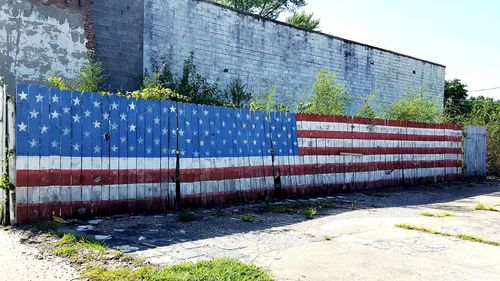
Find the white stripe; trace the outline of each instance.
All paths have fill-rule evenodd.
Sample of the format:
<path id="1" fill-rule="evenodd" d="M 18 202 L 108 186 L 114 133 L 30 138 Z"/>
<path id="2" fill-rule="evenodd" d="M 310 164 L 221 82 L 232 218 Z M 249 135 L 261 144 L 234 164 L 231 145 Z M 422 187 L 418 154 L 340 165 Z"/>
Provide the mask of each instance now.
<path id="1" fill-rule="evenodd" d="M 344 147 L 348 148 L 353 147 L 399 147 L 422 148 L 461 148 L 461 142 L 439 141 L 411 141 L 389 140 L 369 140 L 347 139 L 332 139 L 316 138 L 318 139 L 310 138 L 299 138 L 299 147 L 319 147 L 323 148 L 325 147 L 340 148 Z"/>
<path id="2" fill-rule="evenodd" d="M 209 181 L 186 183 L 181 183 L 181 194 L 183 197 L 193 195 L 206 193 L 227 192 L 233 192 L 255 190 L 259 190 L 264 188 L 258 186 L 264 186 L 268 189 L 273 189 L 274 183 L 274 177 L 257 177 L 255 178 L 251 178 L 235 179 L 215 181 Z M 253 182 L 260 182 L 260 184 L 257 186 L 251 183 Z"/>
<path id="3" fill-rule="evenodd" d="M 445 160 L 457 160 L 461 159 L 461 154 L 384 154 L 380 155 L 364 155 L 360 156 L 340 155 L 285 156 L 279 156 L 275 157 L 277 163 L 302 163 L 306 164 L 327 163 L 349 163 L 395 161 L 422 161 Z M 195 159 L 181 158 L 180 165 L 181 169 L 216 168 L 259 166 L 270 166 L 272 164 L 270 155 L 263 157 L 245 157 L 223 158 L 207 158 Z M 41 170 L 41 165 L 30 165 L 36 161 L 37 163 L 54 161 L 52 163 L 59 164 L 64 170 L 73 168 L 70 157 L 60 157 L 44 156 L 40 157 L 32 156 L 19 156 L 16 160 L 16 164 L 17 170 L 36 170 Z M 175 170 L 175 158 L 144 158 L 146 169 L 158 169 L 168 167 Z M 135 158 L 109 158 L 104 161 L 112 164 L 112 169 L 120 170 L 137 169 L 137 162 Z M 82 158 L 82 170 L 92 170 L 92 158 Z M 103 165 L 105 168 L 109 165 Z M 102 159 L 97 157 L 95 159 Z"/>
<path id="4" fill-rule="evenodd" d="M 403 134 L 428 135 L 462 136 L 462 131 L 458 130 L 442 129 L 419 128 L 409 127 L 388 126 L 378 125 L 354 124 L 347 123 L 327 122 L 305 121 L 297 121 L 297 130 L 310 130 L 329 131 L 350 132 L 351 130 L 355 132 L 378 133 Z"/>
<path id="5" fill-rule="evenodd" d="M 282 182 L 283 187 L 290 188 L 294 186 L 311 185 L 318 185 L 315 177 L 319 176 L 323 179 L 321 184 L 344 184 L 370 182 L 384 180 L 402 180 L 403 170 L 395 170 L 390 173 L 386 171 L 379 171 L 344 173 L 319 174 L 313 175 L 298 175 L 290 176 L 288 180 Z M 415 177 L 431 177 L 458 174 L 457 170 L 438 168 L 426 168 L 424 169 L 404 169 L 405 178 L 408 179 L 410 174 L 415 175 Z"/>
<path id="6" fill-rule="evenodd" d="M 137 189 L 138 184 L 120 185 L 114 185 L 102 187 L 100 186 L 58 186 L 36 187 L 18 187 L 16 191 L 16 203 L 21 204 L 29 204 L 50 203 L 59 202 L 66 203 L 84 201 L 84 202 L 116 200 L 139 199 L 147 199 L 160 198 L 175 197 L 175 183 L 171 183 L 163 185 L 157 183 L 153 184 L 139 184 L 143 190 L 151 190 L 146 197 L 137 197 L 137 192 L 131 192 Z M 26 197 L 28 189 L 32 191 L 33 196 Z M 107 194 L 111 194 L 111 198 L 107 198 Z M 75 197 L 75 192 L 80 193 Z M 129 194 L 134 196 L 127 196 Z"/>

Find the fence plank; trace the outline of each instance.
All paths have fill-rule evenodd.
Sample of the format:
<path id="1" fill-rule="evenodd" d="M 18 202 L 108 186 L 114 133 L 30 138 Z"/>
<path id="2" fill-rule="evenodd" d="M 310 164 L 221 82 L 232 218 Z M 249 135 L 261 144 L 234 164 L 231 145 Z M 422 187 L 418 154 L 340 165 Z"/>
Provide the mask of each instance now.
<path id="1" fill-rule="evenodd" d="M 109 139 L 108 143 L 109 149 L 109 184 L 109 192 L 110 210 L 111 214 L 123 212 L 120 207 L 120 200 L 127 199 L 120 196 L 123 183 L 120 177 L 120 137 L 120 100 L 121 98 L 115 95 L 111 95 L 109 98 Z"/>
<path id="2" fill-rule="evenodd" d="M 60 143 L 61 135 L 60 137 L 61 127 L 61 109 L 60 105 L 61 95 L 61 91 L 56 88 L 52 88 L 50 91 L 49 109 L 50 115 L 48 142 L 48 154 L 44 156 L 50 155 L 50 174 L 51 188 L 53 189 L 54 197 L 51 201 L 53 215 L 58 216 L 62 216 L 61 193 L 61 148 Z M 53 155 L 60 155 L 58 156 L 51 156 Z"/>
<path id="3" fill-rule="evenodd" d="M 67 169 L 71 169 L 71 183 L 70 187 L 71 193 L 71 198 L 74 212 L 80 215 L 88 215 L 92 213 L 90 202 L 91 203 L 92 191 L 90 186 L 82 186 L 83 182 L 93 182 L 91 173 L 82 173 L 83 169 L 92 170 L 92 137 L 91 128 L 93 120 L 89 108 L 92 108 L 91 97 L 89 93 L 83 93 L 75 91 L 71 93 L 71 129 L 63 132 L 62 141 L 66 139 L 65 133 L 68 132 L 71 137 L 71 161 L 70 165 Z M 84 112 L 82 106 L 87 109 Z"/>
<path id="4" fill-rule="evenodd" d="M 120 180 L 119 191 L 119 206 L 120 210 L 127 212 L 131 212 L 129 203 L 130 199 L 129 194 L 129 186 L 128 182 L 129 178 L 129 166 L 128 155 L 129 151 L 128 142 L 128 132 L 129 128 L 128 119 L 128 107 L 129 107 L 127 98 L 121 97 L 115 101 L 118 105 L 119 115 L 118 129 L 119 145 L 117 145 L 119 154 L 119 161 L 118 165 L 119 167 L 118 176 Z"/>
<path id="5" fill-rule="evenodd" d="M 464 139 L 464 165 L 465 169 L 464 173 L 465 177 L 473 177 L 482 178 L 486 177 L 486 149 L 487 145 L 486 140 L 486 127 L 469 126 L 465 128 Z"/>

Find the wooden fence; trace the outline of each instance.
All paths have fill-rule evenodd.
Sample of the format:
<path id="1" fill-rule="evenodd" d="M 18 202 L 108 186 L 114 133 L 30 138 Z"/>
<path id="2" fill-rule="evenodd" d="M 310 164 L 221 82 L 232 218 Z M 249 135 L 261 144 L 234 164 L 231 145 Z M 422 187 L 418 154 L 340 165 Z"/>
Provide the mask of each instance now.
<path id="1" fill-rule="evenodd" d="M 59 216 L 64 217 L 89 216 L 149 211 L 153 212 L 178 207 L 204 206 L 231 202 L 267 199 L 277 195 L 288 196 L 362 189 L 405 184 L 415 184 L 456 180 L 462 177 L 462 132 L 460 127 L 450 124 L 434 124 L 385 120 L 343 116 L 331 116 L 255 111 L 163 101 L 144 100 L 120 96 L 64 91 L 20 84 L 17 88 L 16 105 L 15 216 L 19 223 Z"/>

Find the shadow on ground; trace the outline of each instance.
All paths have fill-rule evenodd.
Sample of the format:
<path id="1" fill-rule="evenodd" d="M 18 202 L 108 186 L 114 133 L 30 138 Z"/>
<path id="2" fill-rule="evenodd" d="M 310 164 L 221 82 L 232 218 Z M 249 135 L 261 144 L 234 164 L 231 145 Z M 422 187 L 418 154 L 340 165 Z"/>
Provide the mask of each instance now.
<path id="1" fill-rule="evenodd" d="M 286 199 L 270 202 L 259 202 L 251 204 L 226 205 L 216 209 L 200 209 L 191 211 L 198 217 L 195 221 L 187 222 L 178 222 L 179 212 L 171 212 L 154 215 L 140 215 L 136 216 L 120 215 L 87 221 L 79 220 L 69 220 L 62 226 L 62 230 L 103 239 L 110 246 L 129 252 L 139 251 L 183 243 L 230 235 L 257 232 L 287 231 L 286 227 L 279 230 L 274 228 L 295 224 L 307 220 L 304 212 L 314 205 L 317 211 L 316 217 L 329 216 L 351 211 L 355 209 L 366 209 L 400 207 L 408 207 L 427 204 L 436 204 L 469 198 L 473 204 L 474 197 L 495 192 L 500 190 L 500 181 L 491 180 L 477 183 L 461 182 L 408 187 L 398 187 L 352 193 L 340 193 L 330 196 L 321 196 Z M 277 213 L 271 212 L 277 208 L 271 206 L 294 206 L 286 213 Z M 462 211 L 466 207 L 456 206 L 446 207 L 451 211 Z M 246 222 L 241 219 L 245 215 L 254 222 Z M 493 196 L 500 197 L 500 193 Z"/>

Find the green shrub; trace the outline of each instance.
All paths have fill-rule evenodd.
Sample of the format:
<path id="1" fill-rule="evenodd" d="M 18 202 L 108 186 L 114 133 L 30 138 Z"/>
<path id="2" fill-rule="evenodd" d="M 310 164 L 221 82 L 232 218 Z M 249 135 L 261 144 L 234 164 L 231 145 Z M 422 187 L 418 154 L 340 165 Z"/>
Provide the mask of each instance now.
<path id="1" fill-rule="evenodd" d="M 268 114 L 273 111 L 276 112 L 288 112 L 290 111 L 287 105 L 282 102 L 276 102 L 275 98 L 277 91 L 275 86 L 272 86 L 270 91 L 267 93 L 262 93 L 257 96 L 253 98 L 252 102 L 250 104 L 249 108 L 254 111 L 259 110 L 267 112 Z"/>
<path id="2" fill-rule="evenodd" d="M 88 63 L 81 69 L 79 74 L 77 78 L 73 83 L 59 76 L 52 76 L 48 78 L 49 83 L 53 86 L 61 89 L 62 90 L 76 91 L 89 92 L 99 92 L 103 91 L 103 87 L 106 79 L 107 79 L 107 75 L 104 74 L 104 69 L 101 63 L 89 57 Z"/>
<path id="3" fill-rule="evenodd" d="M 306 99 L 299 104 L 298 112 L 321 114 L 344 115 L 346 114 L 345 109 L 350 102 L 350 98 L 345 88 L 336 81 L 336 74 L 332 72 L 328 72 L 324 69 L 322 69 L 316 73 L 316 81 L 313 86 L 312 93 L 312 97 Z"/>
<path id="4" fill-rule="evenodd" d="M 132 97 L 137 98 L 160 100 L 169 100 L 181 102 L 190 102 L 191 100 L 189 97 L 183 96 L 179 94 L 168 88 L 162 88 L 157 86 L 153 88 L 146 88 L 125 94 Z"/>
<path id="5" fill-rule="evenodd" d="M 233 80 L 229 86 L 227 88 L 225 92 L 225 97 L 228 102 L 238 108 L 246 107 L 250 101 L 252 97 L 252 93 L 251 91 L 247 89 L 246 85 L 242 82 L 240 78 L 236 78 L 238 79 Z"/>
<path id="6" fill-rule="evenodd" d="M 400 100 L 395 102 L 388 107 L 383 114 L 385 118 L 404 121 L 433 122 L 437 123 L 443 121 L 443 111 L 438 100 L 428 96 L 422 88 L 417 88 L 413 90 L 408 90 Z"/>
<path id="7" fill-rule="evenodd" d="M 374 104 L 374 101 L 377 96 L 376 92 L 372 92 L 365 100 L 364 98 L 362 105 L 358 111 L 356 115 L 362 117 L 364 117 L 372 119 L 379 117 L 379 113 L 378 113 Z"/>

